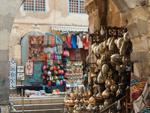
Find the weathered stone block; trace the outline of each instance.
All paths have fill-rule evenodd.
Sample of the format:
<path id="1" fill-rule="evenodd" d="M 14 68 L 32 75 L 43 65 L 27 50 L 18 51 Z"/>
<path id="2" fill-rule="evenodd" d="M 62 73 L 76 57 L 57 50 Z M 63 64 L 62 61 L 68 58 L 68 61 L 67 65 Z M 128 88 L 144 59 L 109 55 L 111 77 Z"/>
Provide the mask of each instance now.
<path id="1" fill-rule="evenodd" d="M 141 38 L 137 37 L 133 39 L 131 39 L 131 40 L 133 44 L 133 52 L 146 51 L 146 52 L 149 51 L 149 42 L 146 36 L 142 37 L 139 37 Z"/>
<path id="2" fill-rule="evenodd" d="M 0 64 L 1 68 L 0 75 L 0 105 L 8 105 L 9 103 L 9 90 L 8 73 L 8 48 L 9 38 L 12 27 L 13 22 L 16 15 L 17 8 L 18 10 L 23 0 L 0 0 L 1 7 L 0 8 L 0 50 L 3 50 L 1 51 L 0 52 Z M 8 113 L 10 112 L 4 109 L 6 108 L 2 109 L 1 113 Z"/>
<path id="3" fill-rule="evenodd" d="M 7 72 L 8 74 L 8 61 L 1 61 L 0 64 L 1 62 L 0 68 L 0 72 L 4 74 Z"/>
<path id="4" fill-rule="evenodd" d="M 137 0 L 124 0 L 128 7 L 131 8 L 135 8 L 137 5 Z"/>
<path id="5" fill-rule="evenodd" d="M 6 61 L 8 62 L 8 50 L 0 50 L 0 62 L 3 61 L 1 62 Z"/>
<path id="6" fill-rule="evenodd" d="M 149 13 L 147 9 L 148 8 L 142 7 L 138 7 L 130 11 L 132 15 L 133 21 L 136 19 L 146 20 L 145 21 L 149 18 L 150 13 L 149 15 Z"/>
<path id="7" fill-rule="evenodd" d="M 131 24 L 127 26 L 129 33 L 130 38 L 138 37 L 140 35 L 138 29 L 137 30 L 137 25 L 134 23 Z"/>
<path id="8" fill-rule="evenodd" d="M 142 62 L 149 62 L 150 58 L 149 55 L 150 57 L 150 53 L 146 51 L 142 51 L 144 52 L 133 52 L 131 55 L 131 61 L 134 62 L 139 62 L 137 63 Z"/>
<path id="9" fill-rule="evenodd" d="M 142 62 L 138 63 L 134 63 L 134 75 L 141 78 L 148 78 L 146 77 L 150 76 L 150 70 L 149 72 L 150 65 L 149 67 L 148 62 Z"/>
<path id="10" fill-rule="evenodd" d="M 113 1 L 120 11 L 123 12 L 129 11 L 129 8 L 124 0 L 113 0 Z"/>
<path id="11" fill-rule="evenodd" d="M 133 21 L 134 22 L 130 24 L 126 27 L 128 28 L 130 37 L 133 38 L 140 36 L 142 36 L 144 34 L 148 34 L 148 22 L 144 20 L 138 19 L 137 19 Z"/>

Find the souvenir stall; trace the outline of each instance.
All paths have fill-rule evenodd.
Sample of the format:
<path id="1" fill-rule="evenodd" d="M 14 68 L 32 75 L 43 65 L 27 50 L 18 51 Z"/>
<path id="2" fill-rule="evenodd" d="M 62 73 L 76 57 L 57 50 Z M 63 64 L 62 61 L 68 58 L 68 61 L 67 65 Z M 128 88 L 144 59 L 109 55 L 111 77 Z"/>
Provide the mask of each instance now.
<path id="1" fill-rule="evenodd" d="M 25 66 L 25 80 L 23 80 L 22 85 L 25 87 L 22 89 L 26 90 L 27 89 L 28 96 L 31 89 L 32 90 L 38 90 L 38 91 L 42 90 L 46 93 L 61 94 L 61 93 L 66 91 L 66 81 L 67 83 L 67 88 L 78 86 L 75 83 L 81 84 L 81 79 L 83 75 L 83 64 L 85 61 L 85 57 L 88 53 L 89 42 L 89 38 L 87 34 L 82 32 L 74 33 L 75 32 L 63 33 L 58 33 L 53 31 L 53 33 L 38 34 L 38 35 L 34 33 L 32 34 L 28 34 L 26 37 L 26 41 L 24 37 L 22 43 L 22 59 L 23 57 L 22 62 Z M 21 89 L 23 87 L 21 86 L 17 88 Z"/>
<path id="2" fill-rule="evenodd" d="M 62 62 L 63 47 L 63 43 L 61 39 L 58 35 L 54 35 L 50 33 L 46 33 L 47 44 L 45 45 L 43 49 L 44 49 L 44 63 L 42 67 L 42 73 L 43 85 L 47 88 L 46 92 L 57 94 L 60 94 L 60 91 L 63 92 L 65 91 L 65 86 L 66 84 L 64 74 L 65 76 L 64 67 L 64 66 Z M 58 90 L 55 90 L 56 89 Z"/>
<path id="3" fill-rule="evenodd" d="M 62 92 L 64 92 L 66 88 L 66 84 L 64 76 L 64 67 L 62 63 L 63 43 L 63 42 L 59 36 L 58 35 L 54 35 L 50 33 L 40 34 L 34 33 L 30 33 L 32 34 L 28 34 L 25 38 L 22 39 L 22 65 L 25 65 L 25 80 L 22 81 L 22 85 L 18 87 L 19 91 L 21 89 L 24 89 L 26 94 L 26 90 L 28 94 L 28 96 L 32 94 L 33 94 L 33 92 L 39 91 L 38 94 L 38 96 L 40 91 L 42 92 L 41 95 L 43 95 L 43 91 L 45 92 L 44 94 L 48 93 L 52 93 L 59 94 Z"/>
<path id="4" fill-rule="evenodd" d="M 130 55 L 132 51 L 132 44 L 129 38 L 126 28 L 120 27 L 122 28 L 114 27 L 103 27 L 100 32 L 95 33 L 90 35 L 91 41 L 91 45 L 89 49 L 89 54 L 86 59 L 86 63 L 88 64 L 84 78 L 84 81 L 85 87 L 80 87 L 76 89 L 77 90 L 73 92 L 67 95 L 66 95 L 65 99 L 64 99 L 67 110 L 67 112 L 76 113 L 88 112 L 90 113 L 94 112 L 98 112 L 106 110 L 107 112 L 117 112 L 122 110 L 126 110 L 124 104 L 125 100 L 121 101 L 123 97 L 124 97 L 128 94 L 127 91 L 130 84 L 130 76 L 132 69 L 132 64 L 130 60 Z M 114 103 L 118 104 L 113 107 L 107 111 L 107 108 L 109 106 Z"/>
<path id="5" fill-rule="evenodd" d="M 64 46 L 63 61 L 64 66 L 65 64 L 66 72 L 65 74 L 67 78 L 67 88 L 69 89 L 71 88 L 72 90 L 79 85 L 83 84 L 82 83 L 83 69 L 83 65 L 85 61 L 85 57 L 88 53 L 89 43 L 89 39 L 88 34 L 79 32 L 77 33 L 69 32 L 71 33 L 62 33 L 61 36 L 64 42 Z"/>

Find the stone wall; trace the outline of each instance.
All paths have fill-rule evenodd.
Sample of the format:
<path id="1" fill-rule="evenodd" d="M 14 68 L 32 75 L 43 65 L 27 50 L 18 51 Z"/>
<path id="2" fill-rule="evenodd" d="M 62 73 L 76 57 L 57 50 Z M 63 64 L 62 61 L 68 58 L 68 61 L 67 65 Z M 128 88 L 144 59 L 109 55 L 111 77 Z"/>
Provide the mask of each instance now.
<path id="1" fill-rule="evenodd" d="M 123 26 L 127 27 L 129 32 L 130 37 L 133 44 L 133 52 L 131 56 L 132 60 L 134 63 L 134 74 L 139 77 L 144 77 L 150 76 L 150 70 L 149 72 L 150 64 L 150 37 L 150 21 L 149 23 L 150 17 L 149 19 L 150 15 L 149 9 L 150 0 L 108 0 L 107 25 L 110 26 L 119 26 L 117 27 Z M 97 8 L 100 8 L 101 11 L 102 9 L 97 3 L 96 6 L 90 9 L 90 7 L 89 9 L 90 4 L 87 5 L 87 10 L 91 11 L 91 9 L 93 10 Z M 99 0 L 88 0 L 87 1 L 88 4 L 88 1 L 92 1 L 94 2 Z M 100 24 L 96 21 L 92 23 Z M 99 19 L 101 19 L 101 15 L 97 15 L 99 16 Z M 105 2 L 102 0 L 98 1 L 101 2 Z"/>
<path id="2" fill-rule="evenodd" d="M 127 20 L 127 26 L 130 36 L 131 39 L 133 44 L 133 52 L 131 57 L 133 62 L 134 62 L 134 74 L 139 77 L 149 77 L 150 75 L 150 70 L 149 72 L 150 64 L 150 46 L 149 48 L 150 42 L 149 36 L 150 34 L 149 27 L 150 25 L 149 20 L 150 15 L 149 8 L 149 0 L 137 0 L 131 1 L 123 0 L 123 2 L 121 2 L 118 0 L 113 0 L 115 4 L 118 8 L 122 14 L 124 19 Z"/>
<path id="3" fill-rule="evenodd" d="M 54 24 L 71 25 L 88 26 L 88 15 L 86 14 L 70 13 L 69 12 L 69 0 L 46 0 L 46 11 L 44 12 L 40 12 L 24 11 L 23 8 L 23 4 L 19 9 L 14 22 L 15 23 L 22 24 L 20 23 L 33 24 Z"/>
<path id="4" fill-rule="evenodd" d="M 9 46 L 8 48 L 9 42 L 9 38 L 11 30 L 16 13 L 17 10 L 22 2 L 22 0 L 0 0 L 1 7 L 0 8 L 0 105 L 1 113 L 9 113 L 8 106 L 7 106 L 9 102 L 9 88 L 8 75 L 9 69 L 8 64 Z"/>

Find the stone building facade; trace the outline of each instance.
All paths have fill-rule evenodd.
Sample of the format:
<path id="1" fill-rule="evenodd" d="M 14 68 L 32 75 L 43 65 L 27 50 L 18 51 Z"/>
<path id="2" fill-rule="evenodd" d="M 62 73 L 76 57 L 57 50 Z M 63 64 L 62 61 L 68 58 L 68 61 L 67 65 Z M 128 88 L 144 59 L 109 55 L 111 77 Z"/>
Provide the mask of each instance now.
<path id="1" fill-rule="evenodd" d="M 74 27 L 85 30 L 88 29 L 88 15 L 85 13 L 73 13 L 69 11 L 70 6 L 69 5 L 69 0 L 45 0 L 46 4 L 45 9 L 45 11 L 28 11 L 24 10 L 24 3 L 22 4 L 17 12 L 17 14 L 14 21 L 10 37 L 9 49 L 10 49 L 9 55 L 9 59 L 13 58 L 16 59 L 17 63 L 20 64 L 21 58 L 21 52 L 20 39 L 25 35 L 30 32 L 34 32 L 35 31 L 43 33 L 47 32 L 51 32 L 53 30 L 53 26 L 57 25 L 57 26 L 56 30 L 63 26 L 63 27 L 65 26 L 69 27 L 70 25 L 72 28 Z M 80 0 L 82 1 L 84 0 Z"/>
<path id="2" fill-rule="evenodd" d="M 149 50 L 150 44 L 150 37 L 149 39 L 150 32 L 149 27 L 150 29 L 149 16 L 150 18 L 149 7 L 150 1 L 148 0 L 132 0 L 134 1 L 124 0 L 86 0 L 86 9 L 89 15 L 89 19 L 90 31 L 92 33 L 99 30 L 101 25 L 115 26 L 119 27 L 123 26 L 128 28 L 129 33 L 131 40 L 133 44 L 133 51 L 131 57 L 131 58 L 134 63 L 134 75 L 138 76 L 139 77 L 149 77 L 150 75 L 149 69 L 150 67 L 150 53 L 149 55 L 150 49 Z"/>

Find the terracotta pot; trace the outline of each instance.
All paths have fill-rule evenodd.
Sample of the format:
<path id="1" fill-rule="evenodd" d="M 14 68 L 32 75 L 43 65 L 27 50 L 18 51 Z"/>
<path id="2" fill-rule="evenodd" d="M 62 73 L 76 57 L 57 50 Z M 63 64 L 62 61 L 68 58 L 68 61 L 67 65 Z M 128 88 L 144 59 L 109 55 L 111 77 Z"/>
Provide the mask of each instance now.
<path id="1" fill-rule="evenodd" d="M 86 109 L 90 111 L 91 111 L 93 107 L 91 106 L 93 105 L 89 104 Z"/>
<path id="2" fill-rule="evenodd" d="M 117 86 L 118 85 L 114 84 L 110 86 L 110 89 L 112 92 L 116 92 L 117 90 Z"/>
<path id="3" fill-rule="evenodd" d="M 111 57 L 111 62 L 115 64 L 117 64 L 121 62 L 121 60 L 122 60 L 120 55 L 118 54 L 113 54 Z"/>
<path id="4" fill-rule="evenodd" d="M 102 92 L 103 99 L 104 98 L 106 98 L 104 99 L 109 98 L 110 94 L 110 90 L 108 88 Z"/>
<path id="5" fill-rule="evenodd" d="M 74 93 L 70 93 L 70 97 L 73 99 L 75 99 L 75 94 Z"/>
<path id="6" fill-rule="evenodd" d="M 107 64 L 103 64 L 102 67 L 102 74 L 108 74 L 109 70 L 109 66 Z"/>
<path id="7" fill-rule="evenodd" d="M 103 103 L 104 99 L 101 92 L 99 92 L 96 96 L 96 101 L 100 102 L 98 103 Z"/>
<path id="8" fill-rule="evenodd" d="M 97 82 L 100 84 L 103 84 L 105 81 L 104 77 L 103 77 L 101 72 L 100 71 L 97 78 Z"/>
<path id="9" fill-rule="evenodd" d="M 115 83 L 115 81 L 113 79 L 109 78 L 107 79 L 106 79 L 105 83 L 105 87 L 111 88 L 109 87 Z"/>
<path id="10" fill-rule="evenodd" d="M 94 105 L 96 104 L 96 101 L 94 97 L 93 96 L 89 98 L 89 104 Z"/>

